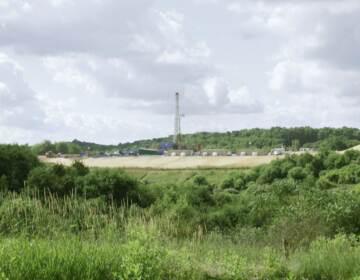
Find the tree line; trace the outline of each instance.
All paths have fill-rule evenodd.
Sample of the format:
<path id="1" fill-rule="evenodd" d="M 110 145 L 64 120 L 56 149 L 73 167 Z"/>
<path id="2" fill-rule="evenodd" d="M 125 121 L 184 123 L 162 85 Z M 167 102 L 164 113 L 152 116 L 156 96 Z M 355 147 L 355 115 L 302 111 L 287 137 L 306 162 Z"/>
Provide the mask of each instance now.
<path id="1" fill-rule="evenodd" d="M 340 128 L 322 128 L 300 127 L 290 128 L 275 127 L 268 129 L 262 129 L 258 128 L 220 133 L 212 132 L 202 132 L 191 134 L 186 134 L 182 136 L 183 148 L 196 150 L 203 149 L 224 149 L 235 152 L 242 151 L 261 151 L 268 152 L 274 148 L 283 146 L 296 151 L 303 147 L 308 148 L 335 150 L 344 150 L 353 146 L 360 144 L 360 130 L 357 128 L 350 128 L 346 127 Z M 106 151 L 117 150 L 135 150 L 141 148 L 146 148 L 157 149 L 161 148 L 162 144 L 172 142 L 172 136 L 151 139 L 113 145 L 103 145 L 75 140 L 71 142 L 64 142 L 52 143 L 48 141 L 32 146 L 32 150 L 37 154 L 44 154 L 50 151 L 54 153 L 69 154 L 90 153 L 102 153 Z"/>

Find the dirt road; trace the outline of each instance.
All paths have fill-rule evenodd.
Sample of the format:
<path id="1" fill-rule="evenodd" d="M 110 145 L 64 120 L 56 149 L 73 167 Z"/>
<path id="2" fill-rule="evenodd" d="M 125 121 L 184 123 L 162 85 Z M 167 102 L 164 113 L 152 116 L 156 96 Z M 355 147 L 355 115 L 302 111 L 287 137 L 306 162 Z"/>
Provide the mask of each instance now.
<path id="1" fill-rule="evenodd" d="M 250 156 L 242 157 L 238 156 L 200 157 L 177 157 L 155 156 L 144 156 L 140 157 L 117 157 L 95 158 L 88 158 L 80 160 L 87 166 L 92 167 L 126 168 L 141 168 L 164 169 L 180 169 L 203 168 L 237 168 L 235 167 L 243 168 L 256 166 L 269 163 L 273 160 L 282 157 L 276 156 Z M 56 158 L 47 158 L 43 157 L 40 159 L 44 162 L 53 163 L 58 163 L 66 165 L 71 165 L 74 160 L 72 159 Z"/>

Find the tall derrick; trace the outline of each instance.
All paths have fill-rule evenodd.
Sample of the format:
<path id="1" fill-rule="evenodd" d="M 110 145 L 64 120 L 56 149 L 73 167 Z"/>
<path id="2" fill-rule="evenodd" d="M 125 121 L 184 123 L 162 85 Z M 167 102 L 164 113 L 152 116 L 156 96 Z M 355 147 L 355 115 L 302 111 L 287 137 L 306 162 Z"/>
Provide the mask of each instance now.
<path id="1" fill-rule="evenodd" d="M 173 141 L 175 145 L 176 150 L 177 149 L 181 149 L 182 144 L 181 141 L 181 123 L 180 104 L 180 94 L 177 92 L 175 95 L 175 120 L 174 137 Z"/>

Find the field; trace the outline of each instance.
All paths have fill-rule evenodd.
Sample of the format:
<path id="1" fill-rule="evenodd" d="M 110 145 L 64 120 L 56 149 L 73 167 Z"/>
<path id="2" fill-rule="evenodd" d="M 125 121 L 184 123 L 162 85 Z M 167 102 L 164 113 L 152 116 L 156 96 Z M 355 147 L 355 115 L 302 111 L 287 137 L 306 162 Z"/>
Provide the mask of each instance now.
<path id="1" fill-rule="evenodd" d="M 118 157 L 96 158 L 88 158 L 81 160 L 87 167 L 98 167 L 121 168 L 141 168 L 164 169 L 183 169 L 206 168 L 248 168 L 270 163 L 273 160 L 282 157 L 272 156 L 252 156 L 242 157 L 238 156 L 200 157 L 176 157 L 154 156 L 144 156 L 140 157 Z M 70 166 L 74 160 L 61 158 L 51 158 L 41 157 L 41 160 L 48 163 L 58 163 Z"/>
<path id="2" fill-rule="evenodd" d="M 137 179 L 142 183 L 148 184 L 150 185 L 159 183 L 164 184 L 174 184 L 179 185 L 184 184 L 191 181 L 198 176 L 205 177 L 209 183 L 219 185 L 223 182 L 224 178 L 225 178 L 237 170 L 237 169 L 228 168 L 204 169 L 189 169 L 167 170 L 141 169 L 137 168 L 135 169 L 126 169 L 127 173 Z"/>

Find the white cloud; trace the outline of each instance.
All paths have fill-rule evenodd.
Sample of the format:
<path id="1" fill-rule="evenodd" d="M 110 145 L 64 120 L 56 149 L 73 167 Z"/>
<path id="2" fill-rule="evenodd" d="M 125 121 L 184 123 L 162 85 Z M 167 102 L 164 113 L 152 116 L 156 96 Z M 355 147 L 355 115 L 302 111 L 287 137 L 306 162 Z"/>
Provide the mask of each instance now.
<path id="1" fill-rule="evenodd" d="M 176 90 L 182 92 L 182 110 L 194 120 L 188 130 L 231 129 L 254 126 L 289 125 L 359 125 L 355 108 L 360 102 L 360 62 L 358 52 L 360 45 L 360 2 L 356 0 L 307 0 L 303 1 L 287 0 L 195 0 L 177 3 L 165 1 L 143 0 L 136 1 L 100 0 L 32 0 L 1 0 L 0 5 L 0 52 L 7 54 L 0 57 L 0 132 L 5 139 L 77 138 L 110 142 L 127 139 L 118 131 L 127 131 L 128 139 L 165 135 L 172 132 L 172 121 L 168 114 L 173 114 L 173 95 Z M 14 138 L 8 135 L 12 126 L 16 132 Z"/>
<path id="2" fill-rule="evenodd" d="M 27 129 L 37 129 L 43 125 L 44 114 L 37 99 L 36 100 L 35 92 L 32 90 L 24 79 L 23 74 L 23 69 L 16 63 L 4 54 L 0 54 L 0 125 Z"/>
<path id="3" fill-rule="evenodd" d="M 224 80 L 217 77 L 211 77 L 213 78 L 209 78 L 204 81 L 203 88 L 208 99 L 209 104 L 212 106 L 220 106 L 228 103 L 229 102 L 228 97 L 227 95 L 229 91 L 227 83 Z"/>

